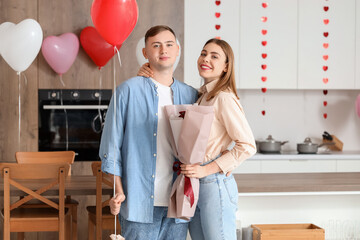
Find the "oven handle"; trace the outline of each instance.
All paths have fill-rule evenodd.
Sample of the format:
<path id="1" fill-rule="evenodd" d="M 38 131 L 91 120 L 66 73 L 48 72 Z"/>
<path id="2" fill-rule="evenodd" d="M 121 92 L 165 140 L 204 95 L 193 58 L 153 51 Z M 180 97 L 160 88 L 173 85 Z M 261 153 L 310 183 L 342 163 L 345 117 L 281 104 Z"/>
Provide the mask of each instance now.
<path id="1" fill-rule="evenodd" d="M 43 109 L 48 110 L 57 110 L 62 109 L 77 110 L 81 110 L 98 109 L 108 109 L 108 106 L 106 105 L 43 105 Z"/>

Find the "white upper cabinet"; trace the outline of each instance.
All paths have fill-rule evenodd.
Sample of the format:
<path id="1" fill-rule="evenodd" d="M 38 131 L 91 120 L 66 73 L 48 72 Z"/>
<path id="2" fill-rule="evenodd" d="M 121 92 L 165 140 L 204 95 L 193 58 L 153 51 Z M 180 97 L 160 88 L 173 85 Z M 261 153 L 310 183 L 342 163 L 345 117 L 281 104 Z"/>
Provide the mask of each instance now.
<path id="1" fill-rule="evenodd" d="M 241 89 L 249 89 L 265 87 L 275 89 L 296 89 L 297 85 L 297 0 L 241 0 L 240 11 L 240 77 L 238 87 Z M 262 69 L 262 65 L 266 65 L 266 69 Z M 266 82 L 263 81 L 262 77 L 266 77 Z M 266 45 L 263 44 L 265 40 Z"/>
<path id="2" fill-rule="evenodd" d="M 298 68 L 298 89 L 351 89 L 355 88 L 355 71 L 356 21 L 356 9 L 355 0 L 343 0 L 339 1 L 323 0 L 316 1 L 312 0 L 299 0 L 299 42 L 298 57 L 299 61 Z"/>
<path id="3" fill-rule="evenodd" d="M 184 42 L 184 82 L 196 88 L 201 86 L 202 82 L 197 69 L 197 60 L 206 41 L 212 38 L 219 37 L 229 43 L 234 51 L 235 59 L 235 69 L 239 70 L 239 4 L 240 4 L 238 0 L 185 0 L 185 5 Z M 238 80 L 238 71 L 236 71 L 236 77 Z"/>

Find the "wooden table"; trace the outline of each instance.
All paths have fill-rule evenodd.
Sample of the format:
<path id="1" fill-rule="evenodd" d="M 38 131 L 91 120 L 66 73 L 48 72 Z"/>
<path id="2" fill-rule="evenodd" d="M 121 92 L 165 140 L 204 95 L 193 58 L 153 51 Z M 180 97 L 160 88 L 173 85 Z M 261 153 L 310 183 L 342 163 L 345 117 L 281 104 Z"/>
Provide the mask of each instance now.
<path id="1" fill-rule="evenodd" d="M 77 176 L 73 175 L 66 178 L 65 191 L 65 195 L 75 196 L 76 195 L 96 195 L 96 177 L 92 175 L 81 175 Z M 47 181 L 41 180 L 26 180 L 26 186 L 32 189 L 37 189 L 41 186 L 45 185 Z M 12 187 L 11 190 L 11 196 L 23 196 L 27 194 Z M 113 193 L 112 188 L 103 185 L 103 195 L 112 195 Z M 57 194 L 57 188 L 56 187 L 47 191 L 45 195 L 49 195 L 49 196 Z M 3 180 L 1 177 L 0 182 L 0 196 L 3 196 Z M 18 182 L 23 183 L 24 181 L 20 181 Z"/>

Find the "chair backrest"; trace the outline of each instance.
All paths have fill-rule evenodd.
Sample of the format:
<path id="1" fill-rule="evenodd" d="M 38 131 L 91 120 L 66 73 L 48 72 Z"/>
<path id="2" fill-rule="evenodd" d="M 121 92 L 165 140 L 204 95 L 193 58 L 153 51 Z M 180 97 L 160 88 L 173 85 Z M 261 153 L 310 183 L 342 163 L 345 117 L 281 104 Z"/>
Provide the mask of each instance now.
<path id="1" fill-rule="evenodd" d="M 0 164 L 0 168 L 1 174 L 4 180 L 4 224 L 9 226 L 10 220 L 10 211 L 22 205 L 32 199 L 35 198 L 54 208 L 59 210 L 59 229 L 64 229 L 64 215 L 65 211 L 64 207 L 65 185 L 65 178 L 68 174 L 70 166 L 66 163 L 34 164 L 1 163 Z M 58 185 L 59 189 L 58 193 L 59 203 L 54 202 L 40 194 L 42 194 L 51 188 L 52 188 Z M 17 189 L 29 195 L 12 203 L 10 199 L 11 195 L 10 186 L 14 187 Z M 29 186 L 29 182 L 33 184 L 35 182 L 26 180 L 40 180 L 39 183 L 43 187 L 37 186 L 37 189 L 33 189 L 33 187 Z M 8 234 L 9 229 L 4 230 L 4 237 L 5 235 L 5 230 Z"/>
<path id="2" fill-rule="evenodd" d="M 74 151 L 53 151 L 49 152 L 16 152 L 15 156 L 16 158 L 17 163 L 25 164 L 52 163 L 65 163 L 72 164 L 74 163 L 75 153 Z M 69 175 L 71 175 L 71 169 L 70 167 Z"/>

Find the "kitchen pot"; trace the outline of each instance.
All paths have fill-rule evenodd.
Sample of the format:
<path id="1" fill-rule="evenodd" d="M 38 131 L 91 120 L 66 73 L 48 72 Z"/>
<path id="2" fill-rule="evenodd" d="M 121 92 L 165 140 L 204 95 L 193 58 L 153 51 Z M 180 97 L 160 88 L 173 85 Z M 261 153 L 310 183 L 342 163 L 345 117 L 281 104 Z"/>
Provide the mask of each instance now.
<path id="1" fill-rule="evenodd" d="M 282 141 L 277 141 L 274 139 L 273 139 L 272 135 L 269 135 L 266 139 L 265 141 L 259 141 L 259 149 L 261 153 L 279 153 L 282 145 L 288 142 L 289 141 L 280 142 Z"/>
<path id="2" fill-rule="evenodd" d="M 316 154 L 318 150 L 319 147 L 326 145 L 331 145 L 335 144 L 333 142 L 323 143 L 319 145 L 319 144 L 312 143 L 311 139 L 310 138 L 306 138 L 303 143 L 298 143 L 297 146 L 297 151 L 301 154 Z"/>

